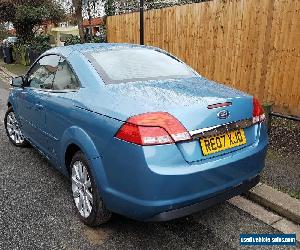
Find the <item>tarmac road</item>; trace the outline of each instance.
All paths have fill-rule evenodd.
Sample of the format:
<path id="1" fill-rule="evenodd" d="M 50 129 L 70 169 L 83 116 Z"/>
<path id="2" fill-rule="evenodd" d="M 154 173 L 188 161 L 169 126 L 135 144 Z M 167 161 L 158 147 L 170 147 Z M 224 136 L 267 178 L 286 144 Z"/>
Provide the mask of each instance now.
<path id="1" fill-rule="evenodd" d="M 239 249 L 239 233 L 280 233 L 274 229 L 234 206 L 226 202 L 200 213 L 185 218 L 163 223 L 144 223 L 135 221 L 116 215 L 111 222 L 104 226 L 94 229 L 84 226 L 76 217 L 72 202 L 69 180 L 56 171 L 34 148 L 19 149 L 14 147 L 8 140 L 4 131 L 3 120 L 8 92 L 8 84 L 0 80 L 0 191 L 0 249 L 163 249 Z M 273 247 L 267 249 L 281 249 Z"/>

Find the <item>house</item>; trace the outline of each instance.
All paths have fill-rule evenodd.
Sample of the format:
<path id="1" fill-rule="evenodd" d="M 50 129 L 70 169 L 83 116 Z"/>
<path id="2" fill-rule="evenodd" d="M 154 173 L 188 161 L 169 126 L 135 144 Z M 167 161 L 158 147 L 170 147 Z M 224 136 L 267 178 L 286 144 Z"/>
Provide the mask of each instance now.
<path id="1" fill-rule="evenodd" d="M 96 32 L 101 30 L 101 26 L 105 25 L 105 24 L 102 18 L 98 17 L 94 18 L 88 19 L 84 19 L 83 22 L 83 27 L 86 33 L 87 32 L 89 33 L 87 34 L 92 34 L 93 36 L 97 33 Z"/>

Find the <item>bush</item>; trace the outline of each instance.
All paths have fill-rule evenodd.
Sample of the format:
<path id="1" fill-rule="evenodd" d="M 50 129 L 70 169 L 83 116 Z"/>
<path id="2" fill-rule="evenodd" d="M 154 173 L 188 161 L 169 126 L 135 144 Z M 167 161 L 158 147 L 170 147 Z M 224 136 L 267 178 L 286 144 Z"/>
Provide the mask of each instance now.
<path id="1" fill-rule="evenodd" d="M 71 35 L 71 36 L 66 38 L 65 41 L 64 45 L 66 46 L 69 45 L 80 44 L 81 42 L 80 43 L 80 38 L 79 36 L 75 36 Z"/>
<path id="2" fill-rule="evenodd" d="M 32 40 L 30 44 L 30 48 L 41 54 L 45 52 L 46 51 L 51 48 L 50 41 L 50 35 L 37 35 L 39 36 L 35 36 L 33 40 Z"/>
<path id="3" fill-rule="evenodd" d="M 38 56 L 45 52 L 47 50 L 51 48 L 50 41 L 50 36 L 48 35 L 39 35 L 34 37 L 30 43 L 20 40 L 15 44 L 13 46 L 13 57 L 15 62 L 26 66 L 30 65 L 36 60 Z"/>
<path id="4" fill-rule="evenodd" d="M 90 34 L 85 35 L 85 42 L 92 43 L 102 43 L 106 42 L 106 31 L 105 26 L 101 26 L 99 32 L 100 32 L 100 36 L 99 37 L 88 35 Z M 65 41 L 64 45 L 66 46 L 69 45 L 79 44 L 81 43 L 80 38 L 79 36 L 75 36 L 71 35 L 71 36 L 66 38 Z"/>
<path id="5" fill-rule="evenodd" d="M 25 66 L 30 65 L 28 54 L 28 45 L 24 44 L 16 43 L 16 44 L 12 46 L 12 50 L 13 60 L 16 62 L 14 63 L 25 65 Z"/>
<path id="6" fill-rule="evenodd" d="M 105 38 L 100 36 L 101 37 L 92 37 L 90 40 L 90 42 L 95 43 L 101 43 L 106 42 L 106 39 Z"/>

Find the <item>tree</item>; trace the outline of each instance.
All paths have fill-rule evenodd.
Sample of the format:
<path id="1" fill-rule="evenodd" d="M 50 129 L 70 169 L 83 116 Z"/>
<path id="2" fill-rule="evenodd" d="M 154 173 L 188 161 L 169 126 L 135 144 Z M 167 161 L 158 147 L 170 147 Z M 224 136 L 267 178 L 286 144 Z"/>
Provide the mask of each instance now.
<path id="1" fill-rule="evenodd" d="M 96 12 L 95 11 L 96 7 L 97 4 L 102 3 L 103 3 L 103 0 L 72 0 L 73 7 L 75 11 L 75 18 L 77 22 L 79 30 L 80 40 L 82 44 L 86 39 L 85 33 L 83 29 L 83 12 L 85 12 L 85 16 L 87 15 L 88 18 L 91 22 L 92 16 L 92 11 Z M 89 35 L 91 34 L 86 34 Z"/>
<path id="2" fill-rule="evenodd" d="M 109 0 L 105 0 L 105 2 L 107 6 L 105 9 L 106 15 L 116 15 L 130 12 L 134 12 L 139 11 L 139 5 L 140 1 L 138 0 L 115 0 L 117 1 Z M 169 1 L 163 0 L 144 0 L 144 8 L 145 10 L 156 9 L 174 6 L 175 5 L 181 5 L 193 3 L 197 3 L 202 2 L 209 1 L 211 0 L 167 0 Z"/>
<path id="3" fill-rule="evenodd" d="M 16 30 L 18 37 L 25 42 L 30 41 L 34 35 L 34 28 L 48 21 L 58 22 L 64 18 L 64 11 L 62 7 L 58 3 L 51 0 L 46 0 L 42 1 L 38 0 L 2 0 L 0 3 L 0 21 L 5 22 L 12 22 Z"/>
<path id="4" fill-rule="evenodd" d="M 105 0 L 104 8 L 105 10 L 105 14 L 108 16 L 112 16 L 116 14 L 116 12 L 114 2 L 116 1 L 112 0 Z"/>
<path id="5" fill-rule="evenodd" d="M 85 39 L 84 39 L 83 22 L 82 14 L 83 4 L 82 0 L 72 0 L 73 6 L 75 10 L 75 17 L 77 21 L 79 31 L 80 39 L 81 43 L 83 43 Z"/>

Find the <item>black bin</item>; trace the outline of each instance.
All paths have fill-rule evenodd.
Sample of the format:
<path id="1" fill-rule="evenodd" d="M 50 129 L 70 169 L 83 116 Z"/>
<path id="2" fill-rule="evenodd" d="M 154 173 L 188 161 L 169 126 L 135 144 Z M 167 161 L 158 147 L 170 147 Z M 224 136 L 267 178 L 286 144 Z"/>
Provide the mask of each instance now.
<path id="1" fill-rule="evenodd" d="M 0 45 L 0 58 L 4 58 L 3 47 L 3 45 Z"/>
<path id="2" fill-rule="evenodd" d="M 12 64 L 13 62 L 12 47 L 3 47 L 4 61 L 4 62 L 8 64 Z"/>

